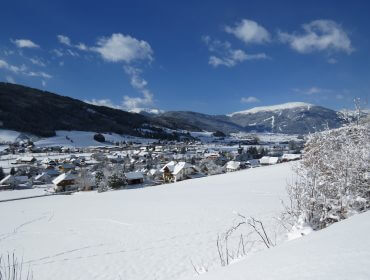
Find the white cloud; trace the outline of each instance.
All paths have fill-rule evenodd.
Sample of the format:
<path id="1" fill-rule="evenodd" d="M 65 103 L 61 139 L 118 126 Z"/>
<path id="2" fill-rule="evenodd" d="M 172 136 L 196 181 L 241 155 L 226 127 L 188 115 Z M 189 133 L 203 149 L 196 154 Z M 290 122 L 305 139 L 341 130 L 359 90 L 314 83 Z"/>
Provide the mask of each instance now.
<path id="1" fill-rule="evenodd" d="M 213 40 L 208 36 L 203 36 L 202 39 L 208 47 L 209 51 L 216 54 L 209 57 L 209 64 L 213 66 L 213 67 L 217 67 L 221 65 L 228 67 L 232 67 L 246 60 L 265 59 L 269 57 L 263 53 L 252 54 L 248 54 L 242 50 L 238 49 L 233 49 L 230 43 L 226 41 L 227 42 L 222 42 L 218 40 Z"/>
<path id="2" fill-rule="evenodd" d="M 0 59 L 0 69 L 2 68 L 17 74 L 20 73 L 24 73 L 27 69 L 27 67 L 25 65 L 17 66 L 9 64 L 5 61 Z"/>
<path id="3" fill-rule="evenodd" d="M 145 41 L 134 38 L 128 35 L 124 35 L 120 33 L 116 33 L 111 35 L 111 37 L 104 37 L 99 39 L 97 43 L 98 46 L 91 49 L 97 52 L 101 55 L 103 59 L 112 62 L 120 62 L 120 61 L 128 63 L 138 60 L 152 60 L 153 51 L 150 45 Z"/>
<path id="4" fill-rule="evenodd" d="M 91 100 L 84 100 L 84 102 L 94 105 L 99 106 L 104 106 L 116 109 L 122 109 L 122 106 L 117 105 L 113 104 L 113 102 L 109 99 L 93 99 Z"/>
<path id="5" fill-rule="evenodd" d="M 253 96 L 248 96 L 250 97 L 242 97 L 241 99 L 241 103 L 245 103 L 247 104 L 252 103 L 256 103 L 261 101 L 257 98 Z"/>
<path id="6" fill-rule="evenodd" d="M 336 99 L 341 100 L 344 98 L 344 95 L 340 94 L 338 94 L 334 97 L 336 97 Z"/>
<path id="7" fill-rule="evenodd" d="M 124 69 L 126 73 L 130 78 L 130 82 L 133 88 L 139 91 L 143 96 L 141 97 L 131 97 L 127 95 L 123 97 L 123 107 L 128 110 L 134 110 L 138 108 L 149 107 L 153 107 L 153 95 L 147 87 L 148 83 L 141 76 L 142 71 L 136 67 L 125 65 Z"/>
<path id="8" fill-rule="evenodd" d="M 80 55 L 78 53 L 70 49 L 68 49 L 67 48 L 66 53 L 69 54 L 70 56 L 77 57 Z"/>
<path id="9" fill-rule="evenodd" d="M 18 48 L 39 48 L 39 45 L 38 45 L 32 41 L 28 39 L 18 39 L 14 40 L 11 40 L 11 42 L 15 44 Z"/>
<path id="10" fill-rule="evenodd" d="M 62 50 L 58 49 L 53 49 L 51 52 L 55 54 L 56 56 L 60 57 L 64 56 L 64 54 Z"/>
<path id="11" fill-rule="evenodd" d="M 354 50 L 351 44 L 351 42 L 348 36 L 341 26 L 335 22 L 331 20 L 316 20 L 309 23 L 301 25 L 305 33 L 299 34 L 295 33 L 291 34 L 283 32 L 278 33 L 279 37 L 282 42 L 287 43 L 295 50 L 301 53 L 309 53 L 315 51 L 333 50 L 334 51 L 343 51 L 349 54 Z"/>
<path id="12" fill-rule="evenodd" d="M 43 87 L 46 87 L 46 81 L 44 80 L 42 80 L 41 83 Z"/>
<path id="13" fill-rule="evenodd" d="M 13 83 L 14 85 L 15 81 L 14 78 L 10 76 L 6 76 L 6 81 L 9 83 Z"/>
<path id="14" fill-rule="evenodd" d="M 71 46 L 71 42 L 70 38 L 64 35 L 57 35 L 58 41 L 62 44 L 69 46 Z"/>
<path id="15" fill-rule="evenodd" d="M 80 50 L 85 51 L 89 50 L 88 49 L 88 48 L 84 43 L 80 43 L 74 46 Z"/>
<path id="16" fill-rule="evenodd" d="M 33 77 L 40 77 L 48 79 L 52 78 L 52 75 L 49 74 L 41 71 L 37 72 L 31 71 L 29 71 L 25 65 L 18 66 L 12 65 L 3 60 L 0 60 L 0 69 L 5 69 L 12 72 L 16 74 L 20 74 Z"/>
<path id="17" fill-rule="evenodd" d="M 226 26 L 225 29 L 226 32 L 234 35 L 245 43 L 247 44 L 254 43 L 265 43 L 270 41 L 270 37 L 271 37 L 268 31 L 263 27 L 253 20 L 243 19 L 240 23 L 236 23 L 234 27 Z"/>
<path id="18" fill-rule="evenodd" d="M 37 58 L 30 58 L 30 60 L 33 64 L 43 67 L 47 66 L 46 65 L 41 59 Z"/>
<path id="19" fill-rule="evenodd" d="M 25 72 L 24 74 L 28 76 L 37 77 L 47 78 L 48 79 L 52 78 L 52 75 L 49 74 L 41 71 L 39 72 L 35 72 L 31 71 L 29 72 Z"/>

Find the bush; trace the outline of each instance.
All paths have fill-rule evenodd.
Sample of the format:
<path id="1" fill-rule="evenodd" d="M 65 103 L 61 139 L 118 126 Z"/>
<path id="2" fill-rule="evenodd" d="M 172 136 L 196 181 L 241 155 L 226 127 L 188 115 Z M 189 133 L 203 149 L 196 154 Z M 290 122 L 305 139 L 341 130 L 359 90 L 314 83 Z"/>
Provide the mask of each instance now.
<path id="1" fill-rule="evenodd" d="M 213 136 L 216 137 L 226 137 L 225 133 L 224 133 L 221 131 L 217 131 L 213 133 Z"/>
<path id="2" fill-rule="evenodd" d="M 4 172 L 2 167 L 0 167 L 0 180 L 2 180 L 5 176 Z"/>
<path id="3" fill-rule="evenodd" d="M 98 133 L 94 135 L 94 140 L 101 143 L 105 142 L 105 138 L 104 135 L 100 134 L 102 133 Z"/>
<path id="4" fill-rule="evenodd" d="M 362 126 L 353 125 L 345 127 L 314 134 L 309 136 L 304 149 L 303 159 L 298 165 L 295 171 L 297 176 L 296 180 L 287 188 L 290 200 L 290 205 L 286 209 L 286 213 L 296 222 L 301 221 L 316 230 L 324 228 L 333 223 L 346 218 L 354 214 L 368 210 L 370 207 L 370 192 L 368 175 L 370 171 L 370 131 L 369 126 Z"/>

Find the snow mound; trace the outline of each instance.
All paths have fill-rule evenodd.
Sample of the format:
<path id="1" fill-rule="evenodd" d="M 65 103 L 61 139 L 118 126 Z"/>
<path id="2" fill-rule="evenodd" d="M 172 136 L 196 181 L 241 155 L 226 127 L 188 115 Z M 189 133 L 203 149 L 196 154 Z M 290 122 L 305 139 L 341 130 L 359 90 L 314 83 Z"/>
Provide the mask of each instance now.
<path id="1" fill-rule="evenodd" d="M 299 108 L 306 107 L 308 111 L 312 106 L 316 106 L 314 105 L 309 103 L 299 102 L 289 102 L 291 103 L 278 104 L 280 105 L 264 106 L 256 107 L 246 110 L 232 113 L 227 116 L 231 117 L 238 114 L 251 114 L 261 112 L 265 112 L 282 110 Z"/>
<path id="2" fill-rule="evenodd" d="M 357 215 L 335 224 L 321 231 L 315 232 L 301 238 L 293 240 L 275 248 L 263 251 L 228 267 L 216 270 L 191 279 L 210 280 L 222 280 L 226 279 L 231 280 L 251 279 L 258 280 L 294 280 L 298 279 L 303 280 L 307 280 L 326 279 L 324 280 L 370 279 L 370 268 L 369 264 L 370 254 L 370 210 L 369 212 Z"/>

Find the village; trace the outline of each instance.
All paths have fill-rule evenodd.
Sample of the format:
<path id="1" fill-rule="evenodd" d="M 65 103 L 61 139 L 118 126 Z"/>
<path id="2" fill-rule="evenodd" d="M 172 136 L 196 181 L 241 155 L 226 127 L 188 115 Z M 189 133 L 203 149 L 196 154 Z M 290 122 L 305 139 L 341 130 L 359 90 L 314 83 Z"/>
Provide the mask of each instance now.
<path id="1" fill-rule="evenodd" d="M 190 179 L 276 164 L 283 162 L 300 159 L 304 143 L 303 139 L 276 142 L 254 141 L 239 139 L 225 142 L 221 140 L 205 143 L 201 141 L 192 141 L 180 142 L 170 141 L 146 143 L 122 142 L 114 145 L 96 146 L 82 148 L 58 146 L 46 147 L 36 147 L 30 140 L 14 144 L 0 150 L 0 190 L 11 190 L 37 188 L 43 189 L 48 193 L 70 194 L 71 192 L 96 190 L 100 192 L 109 190 L 138 188 L 171 183 Z"/>

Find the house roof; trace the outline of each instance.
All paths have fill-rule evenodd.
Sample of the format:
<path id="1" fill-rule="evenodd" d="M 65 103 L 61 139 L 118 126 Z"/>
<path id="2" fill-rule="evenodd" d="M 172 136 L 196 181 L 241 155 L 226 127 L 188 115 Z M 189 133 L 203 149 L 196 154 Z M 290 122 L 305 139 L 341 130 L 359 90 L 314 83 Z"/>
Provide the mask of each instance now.
<path id="1" fill-rule="evenodd" d="M 170 162 L 166 164 L 162 169 L 161 167 L 161 171 L 164 172 L 164 170 L 166 167 L 171 171 L 169 172 L 173 172 L 174 168 L 176 164 L 176 162 L 174 161 L 170 161 Z"/>
<path id="2" fill-rule="evenodd" d="M 66 180 L 74 180 L 78 177 L 74 174 L 70 173 L 64 173 L 62 174 L 57 177 L 52 181 L 53 183 L 53 184 L 57 185 L 63 181 Z"/>
<path id="3" fill-rule="evenodd" d="M 1 180 L 0 181 L 0 185 L 5 184 L 9 182 L 14 182 L 15 180 L 13 175 L 8 175 Z"/>
<path id="4" fill-rule="evenodd" d="M 241 163 L 238 161 L 230 161 L 228 162 L 227 163 L 226 168 L 229 169 L 239 169 Z"/>
<path id="5" fill-rule="evenodd" d="M 144 177 L 142 173 L 140 172 L 129 172 L 125 173 L 125 175 L 128 180 L 143 179 Z"/>
<path id="6" fill-rule="evenodd" d="M 182 169 L 187 168 L 191 168 L 192 166 L 191 164 L 184 162 L 181 162 L 177 163 L 174 167 L 174 168 L 172 172 L 174 175 L 178 174 Z"/>

